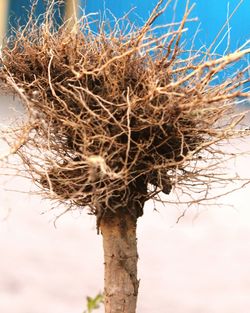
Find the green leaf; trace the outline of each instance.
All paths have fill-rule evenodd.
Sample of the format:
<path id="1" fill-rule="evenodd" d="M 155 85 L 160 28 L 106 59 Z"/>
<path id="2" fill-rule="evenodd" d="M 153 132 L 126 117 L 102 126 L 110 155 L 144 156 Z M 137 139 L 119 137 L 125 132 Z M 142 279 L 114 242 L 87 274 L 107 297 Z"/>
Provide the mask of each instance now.
<path id="1" fill-rule="evenodd" d="M 103 302 L 103 294 L 100 293 L 98 294 L 93 298 L 91 297 L 87 297 L 87 312 L 86 310 L 82 313 L 91 313 L 94 311 L 92 310 L 98 309 Z"/>

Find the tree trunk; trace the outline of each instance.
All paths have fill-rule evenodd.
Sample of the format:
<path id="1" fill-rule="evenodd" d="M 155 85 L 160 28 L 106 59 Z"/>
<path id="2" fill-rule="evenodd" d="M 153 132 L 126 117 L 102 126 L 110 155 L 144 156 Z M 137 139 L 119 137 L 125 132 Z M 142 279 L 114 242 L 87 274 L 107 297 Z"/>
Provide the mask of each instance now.
<path id="1" fill-rule="evenodd" d="M 100 227 L 103 238 L 105 269 L 105 288 L 104 293 L 105 309 L 105 313 L 135 313 L 139 283 L 137 279 L 137 267 L 138 255 L 137 250 L 136 227 L 137 219 L 124 210 L 119 214 L 113 214 L 111 213 L 104 216 L 100 224 Z"/>

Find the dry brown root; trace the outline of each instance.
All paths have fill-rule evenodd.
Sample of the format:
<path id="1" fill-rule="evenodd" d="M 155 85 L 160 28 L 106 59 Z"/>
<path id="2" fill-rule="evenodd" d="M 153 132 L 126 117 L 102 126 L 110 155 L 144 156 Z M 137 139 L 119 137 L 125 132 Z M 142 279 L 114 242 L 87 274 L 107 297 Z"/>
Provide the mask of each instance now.
<path id="1" fill-rule="evenodd" d="M 139 29 L 132 28 L 127 33 L 120 29 L 118 21 L 112 28 L 108 28 L 108 23 L 103 23 L 98 34 L 91 32 L 91 21 L 88 16 L 83 16 L 70 30 L 67 24 L 54 31 L 51 11 L 46 12 L 44 26 L 38 27 L 32 17 L 24 30 L 18 31 L 10 38 L 2 52 L 0 77 L 2 88 L 19 96 L 27 113 L 27 118 L 19 129 L 13 130 L 13 137 L 9 140 L 12 151 L 20 157 L 32 179 L 42 188 L 46 196 L 73 207 L 87 208 L 100 219 L 107 210 L 115 213 L 119 207 L 127 207 L 135 218 L 142 215 L 142 204 L 149 199 L 155 199 L 161 190 L 168 195 L 174 185 L 192 194 L 193 188 L 198 187 L 197 195 L 203 193 L 202 200 L 213 182 L 223 181 L 222 177 L 216 175 L 216 169 L 227 154 L 218 148 L 218 144 L 230 138 L 248 136 L 250 131 L 240 130 L 238 126 L 244 115 L 235 113 L 235 104 L 238 98 L 247 96 L 242 87 L 247 80 L 246 76 L 247 68 L 243 68 L 236 73 L 219 81 L 214 78 L 249 53 L 250 49 L 245 48 L 223 57 L 211 55 L 207 52 L 185 51 L 181 44 L 181 38 L 189 12 L 188 7 L 182 21 L 162 30 L 162 36 L 155 36 L 152 23 L 161 13 L 160 2 L 144 26 Z"/>
<path id="2" fill-rule="evenodd" d="M 248 136 L 250 131 L 238 127 L 245 115 L 234 110 L 238 98 L 248 96 L 243 89 L 248 68 L 243 68 L 236 73 L 220 80 L 215 78 L 222 73 L 226 73 L 226 69 L 250 53 L 250 49 L 244 48 L 223 57 L 213 56 L 207 51 L 185 51 L 181 44 L 181 36 L 190 10 L 187 9 L 182 21 L 162 30 L 162 36 L 154 35 L 153 21 L 162 13 L 160 0 L 149 19 L 142 28 L 125 31 L 119 28 L 118 20 L 113 26 L 103 23 L 98 35 L 91 31 L 91 20 L 85 15 L 78 22 L 70 21 L 56 30 L 53 26 L 53 6 L 47 11 L 43 27 L 38 27 L 31 17 L 26 27 L 10 38 L 2 52 L 0 74 L 1 87 L 11 93 L 18 95 L 24 106 L 27 117 L 21 126 L 3 134 L 11 147 L 10 154 L 17 154 L 25 167 L 26 172 L 43 191 L 44 195 L 68 206 L 66 210 L 86 208 L 97 217 L 97 225 L 103 236 L 105 265 L 105 313 L 135 313 L 138 290 L 137 270 L 136 223 L 138 217 L 142 215 L 145 200 L 156 199 L 161 191 L 168 195 L 176 185 L 180 188 L 188 204 L 208 199 L 209 190 L 214 184 L 221 184 L 232 179 L 227 175 L 223 175 L 219 169 L 224 160 L 231 157 L 232 153 L 219 146 L 229 139 Z"/>

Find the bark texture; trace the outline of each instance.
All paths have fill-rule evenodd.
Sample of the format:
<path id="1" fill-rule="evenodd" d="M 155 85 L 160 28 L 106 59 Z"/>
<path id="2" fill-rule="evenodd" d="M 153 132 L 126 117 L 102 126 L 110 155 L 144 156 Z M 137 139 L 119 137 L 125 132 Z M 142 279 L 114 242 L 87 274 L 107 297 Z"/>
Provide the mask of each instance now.
<path id="1" fill-rule="evenodd" d="M 138 292 L 139 282 L 137 279 L 137 266 L 138 256 L 137 249 L 136 228 L 137 218 L 128 213 L 121 212 L 121 214 L 111 214 L 104 217 L 101 222 L 100 226 L 103 238 L 105 269 L 105 313 L 136 313 L 136 305 Z"/>

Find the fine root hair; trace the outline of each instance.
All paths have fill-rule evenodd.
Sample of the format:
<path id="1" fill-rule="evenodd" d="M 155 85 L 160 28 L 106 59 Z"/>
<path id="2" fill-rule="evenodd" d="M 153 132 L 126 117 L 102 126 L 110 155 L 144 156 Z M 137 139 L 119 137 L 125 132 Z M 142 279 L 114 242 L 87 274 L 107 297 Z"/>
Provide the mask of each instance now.
<path id="1" fill-rule="evenodd" d="M 240 98 L 249 97 L 243 86 L 249 79 L 247 75 L 248 67 L 239 68 L 228 76 L 226 71 L 250 52 L 248 47 L 244 46 L 233 53 L 223 56 L 214 55 L 205 49 L 196 50 L 185 48 L 181 39 L 189 18 L 190 9 L 188 5 L 182 20 L 166 26 L 154 26 L 153 22 L 164 10 L 160 1 L 143 27 L 136 28 L 125 15 L 123 20 L 99 23 L 99 31 L 93 31 L 93 16 L 83 15 L 79 20 L 54 28 L 52 6 L 45 14 L 43 24 L 39 26 L 36 20 L 31 16 L 26 26 L 9 37 L 2 53 L 0 75 L 2 89 L 19 97 L 25 109 L 26 117 L 23 123 L 4 136 L 8 139 L 11 149 L 22 161 L 28 174 L 43 191 L 44 195 L 65 204 L 70 207 L 87 208 L 100 219 L 106 211 L 118 212 L 119 208 L 126 208 L 136 217 L 141 216 L 144 202 L 149 199 L 156 199 L 161 191 L 167 194 L 177 187 L 192 195 L 195 188 L 200 199 L 205 199 L 208 191 L 214 183 L 230 180 L 217 172 L 221 162 L 232 155 L 219 146 L 229 139 L 249 136 L 249 131 L 239 126 L 244 117 L 244 113 L 237 113 L 235 107 Z"/>

